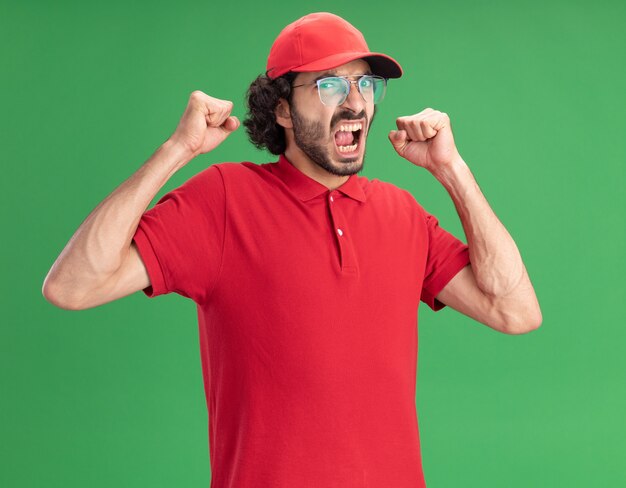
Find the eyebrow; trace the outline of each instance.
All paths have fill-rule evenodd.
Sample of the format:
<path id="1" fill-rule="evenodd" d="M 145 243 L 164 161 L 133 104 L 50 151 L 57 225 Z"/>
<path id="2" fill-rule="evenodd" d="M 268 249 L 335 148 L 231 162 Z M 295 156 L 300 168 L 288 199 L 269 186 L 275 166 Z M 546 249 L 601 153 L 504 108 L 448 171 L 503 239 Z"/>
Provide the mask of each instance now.
<path id="1" fill-rule="evenodd" d="M 321 74 L 311 81 L 312 82 L 316 82 L 321 79 L 328 76 L 340 76 L 342 75 L 337 75 L 337 73 L 330 71 L 328 71 Z M 366 70 L 368 71 L 359 75 L 349 75 L 352 76 L 373 75 L 373 74 L 374 73 L 370 70 Z"/>

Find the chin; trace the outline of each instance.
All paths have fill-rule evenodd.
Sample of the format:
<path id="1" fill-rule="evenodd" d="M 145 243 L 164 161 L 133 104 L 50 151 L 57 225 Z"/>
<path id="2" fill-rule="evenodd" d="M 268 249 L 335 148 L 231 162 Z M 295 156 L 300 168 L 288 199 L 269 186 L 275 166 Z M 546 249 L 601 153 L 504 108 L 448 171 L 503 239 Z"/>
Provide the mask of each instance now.
<path id="1" fill-rule="evenodd" d="M 361 157 L 355 158 L 357 159 L 352 158 L 346 161 L 339 161 L 333 165 L 337 170 L 337 174 L 343 176 L 348 176 L 357 173 L 361 171 L 363 167 L 363 162 Z"/>
<path id="2" fill-rule="evenodd" d="M 335 157 L 335 160 L 340 167 L 344 167 L 347 165 L 355 165 L 362 166 L 364 159 L 364 153 L 362 150 L 358 155 L 354 156 L 346 157 Z"/>

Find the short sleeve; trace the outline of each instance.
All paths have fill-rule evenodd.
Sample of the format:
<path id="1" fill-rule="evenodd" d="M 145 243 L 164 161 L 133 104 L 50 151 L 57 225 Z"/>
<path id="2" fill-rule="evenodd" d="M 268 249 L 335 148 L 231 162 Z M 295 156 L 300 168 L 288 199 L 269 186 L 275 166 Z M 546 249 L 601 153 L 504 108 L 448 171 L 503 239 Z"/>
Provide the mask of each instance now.
<path id="1" fill-rule="evenodd" d="M 464 243 L 452 234 L 439 226 L 438 219 L 424 210 L 428 235 L 428 251 L 422 290 L 420 299 L 434 311 L 442 310 L 446 305 L 435 298 L 450 280 L 463 268 L 470 262 L 468 245 Z"/>
<path id="2" fill-rule="evenodd" d="M 161 197 L 154 207 L 146 211 L 142 216 L 133 238 L 150 277 L 151 285 L 142 290 L 150 298 L 174 292 L 200 303 L 206 301 L 216 283 L 221 263 L 224 238 L 225 216 L 225 191 L 223 179 L 219 169 L 214 165 L 193 176 L 182 185 Z"/>

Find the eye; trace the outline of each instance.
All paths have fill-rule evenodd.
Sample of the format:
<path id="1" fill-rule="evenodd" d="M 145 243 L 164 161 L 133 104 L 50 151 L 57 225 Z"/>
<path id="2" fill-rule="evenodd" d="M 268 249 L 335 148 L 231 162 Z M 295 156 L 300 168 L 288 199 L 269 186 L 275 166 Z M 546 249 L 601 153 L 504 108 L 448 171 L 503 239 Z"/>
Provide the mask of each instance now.
<path id="1" fill-rule="evenodd" d="M 368 88 L 372 86 L 373 81 L 371 77 L 367 76 L 362 78 L 361 77 L 360 83 L 361 87 L 366 88 Z"/>
<path id="2" fill-rule="evenodd" d="M 331 79 L 327 79 L 326 80 L 322 80 L 319 84 L 320 88 L 325 89 L 333 89 L 337 87 L 338 85 L 338 81 L 336 80 Z"/>

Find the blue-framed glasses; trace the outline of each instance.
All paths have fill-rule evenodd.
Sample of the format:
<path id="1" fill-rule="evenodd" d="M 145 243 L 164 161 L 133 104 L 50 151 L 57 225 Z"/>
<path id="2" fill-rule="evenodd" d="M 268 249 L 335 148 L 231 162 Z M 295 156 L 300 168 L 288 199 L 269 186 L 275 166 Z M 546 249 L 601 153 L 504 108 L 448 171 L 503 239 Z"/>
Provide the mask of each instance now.
<path id="1" fill-rule="evenodd" d="M 380 103 L 384 97 L 386 91 L 387 79 L 381 76 L 365 74 L 353 81 L 344 76 L 332 76 L 319 79 L 314 82 L 297 85 L 292 85 L 292 88 L 316 84 L 321 102 L 325 105 L 330 106 L 337 106 L 344 103 L 349 93 L 352 84 L 357 84 L 360 93 L 366 102 Z"/>

